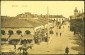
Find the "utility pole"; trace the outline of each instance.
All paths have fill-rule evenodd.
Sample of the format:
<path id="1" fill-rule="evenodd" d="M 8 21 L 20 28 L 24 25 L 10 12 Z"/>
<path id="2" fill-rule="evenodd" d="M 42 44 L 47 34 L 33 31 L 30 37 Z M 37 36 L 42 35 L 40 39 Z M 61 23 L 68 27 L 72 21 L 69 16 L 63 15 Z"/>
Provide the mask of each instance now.
<path id="1" fill-rule="evenodd" d="M 47 33 L 47 51 L 45 52 L 50 52 L 49 49 L 49 44 L 48 46 L 49 42 L 49 10 L 47 6 L 47 21 L 48 19 L 47 31 L 48 35 Z"/>
<path id="2" fill-rule="evenodd" d="M 47 31 L 48 35 L 47 33 L 48 37 L 49 40 L 49 8 L 47 6 L 47 14 L 48 26 L 47 30 L 48 32 Z M 47 43 L 48 45 L 48 42 Z"/>

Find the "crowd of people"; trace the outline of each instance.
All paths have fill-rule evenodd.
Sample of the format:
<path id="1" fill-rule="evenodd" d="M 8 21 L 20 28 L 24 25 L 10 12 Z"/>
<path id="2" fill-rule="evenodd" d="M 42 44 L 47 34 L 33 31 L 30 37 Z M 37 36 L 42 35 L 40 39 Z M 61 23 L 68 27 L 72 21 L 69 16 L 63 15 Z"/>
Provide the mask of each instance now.
<path id="1" fill-rule="evenodd" d="M 41 31 L 35 32 L 34 39 L 35 44 L 40 44 L 40 42 L 45 41 L 43 42 L 48 42 L 48 33 L 43 30 L 44 31 Z"/>

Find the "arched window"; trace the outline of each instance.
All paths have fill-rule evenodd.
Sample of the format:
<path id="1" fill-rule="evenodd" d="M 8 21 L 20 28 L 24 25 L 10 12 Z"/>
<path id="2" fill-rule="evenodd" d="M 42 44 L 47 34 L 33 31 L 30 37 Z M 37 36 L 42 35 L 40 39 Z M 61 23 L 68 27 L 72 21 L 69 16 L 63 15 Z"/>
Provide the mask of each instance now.
<path id="1" fill-rule="evenodd" d="M 15 32 L 19 35 L 23 32 L 19 30 L 18 30 Z"/>
<path id="2" fill-rule="evenodd" d="M 10 30 L 8 31 L 9 35 L 12 35 L 14 33 L 12 32 L 14 31 Z"/>
<path id="3" fill-rule="evenodd" d="M 5 35 L 5 31 L 3 30 L 1 30 L 1 34 L 4 35 Z"/>
<path id="4" fill-rule="evenodd" d="M 32 33 L 28 30 L 26 30 L 25 32 L 26 34 L 30 34 Z"/>

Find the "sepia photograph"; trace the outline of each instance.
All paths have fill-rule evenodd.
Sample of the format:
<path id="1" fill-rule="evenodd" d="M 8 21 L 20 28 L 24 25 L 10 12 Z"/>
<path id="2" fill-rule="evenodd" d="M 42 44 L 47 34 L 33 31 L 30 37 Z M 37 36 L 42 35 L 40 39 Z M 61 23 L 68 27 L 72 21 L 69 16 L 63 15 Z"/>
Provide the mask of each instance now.
<path id="1" fill-rule="evenodd" d="M 82 55 L 80 54 L 84 55 L 85 53 L 84 48 L 85 50 L 84 33 L 85 29 L 84 28 L 84 19 L 85 21 L 84 13 L 85 15 L 84 8 L 84 1 L 1 1 L 1 15 L 0 22 L 1 20 L 0 29 L 1 33 L 0 34 L 0 54 L 3 55 L 63 55 L 69 55 L 71 54 L 76 55 L 74 54 Z"/>

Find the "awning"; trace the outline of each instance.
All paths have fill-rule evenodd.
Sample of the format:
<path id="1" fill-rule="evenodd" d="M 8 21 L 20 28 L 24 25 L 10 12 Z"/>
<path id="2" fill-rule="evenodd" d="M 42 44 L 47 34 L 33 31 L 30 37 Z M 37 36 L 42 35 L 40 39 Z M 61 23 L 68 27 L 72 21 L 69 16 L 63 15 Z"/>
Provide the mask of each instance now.
<path id="1" fill-rule="evenodd" d="M 12 34 L 14 35 L 11 35 L 10 39 L 20 39 L 21 37 L 21 35 L 16 34 Z"/>
<path id="2" fill-rule="evenodd" d="M 7 39 L 9 36 L 10 35 L 2 35 L 1 38 Z"/>

